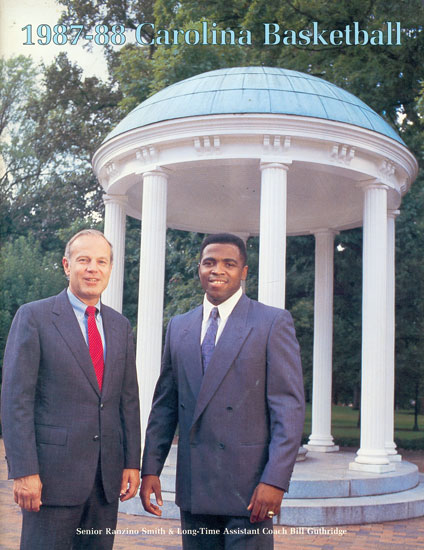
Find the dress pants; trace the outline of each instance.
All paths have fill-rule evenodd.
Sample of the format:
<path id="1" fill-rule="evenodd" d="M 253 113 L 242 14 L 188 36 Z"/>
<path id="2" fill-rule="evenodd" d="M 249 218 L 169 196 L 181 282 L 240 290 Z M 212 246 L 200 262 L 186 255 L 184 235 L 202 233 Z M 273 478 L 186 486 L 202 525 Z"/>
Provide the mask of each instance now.
<path id="1" fill-rule="evenodd" d="M 114 539 L 113 532 L 116 528 L 119 499 L 109 504 L 105 497 L 101 477 L 101 469 L 99 464 L 92 492 L 86 502 L 77 506 L 48 506 L 42 505 L 39 512 L 22 511 L 23 517 L 20 550 L 112 550 Z M 112 529 L 112 533 L 107 532 Z"/>
<path id="2" fill-rule="evenodd" d="M 272 531 L 273 527 L 273 523 L 271 519 L 261 522 L 255 523 L 251 523 L 249 517 L 210 515 L 200 515 L 181 510 L 181 523 L 183 547 L 184 550 L 271 550 L 274 548 Z"/>

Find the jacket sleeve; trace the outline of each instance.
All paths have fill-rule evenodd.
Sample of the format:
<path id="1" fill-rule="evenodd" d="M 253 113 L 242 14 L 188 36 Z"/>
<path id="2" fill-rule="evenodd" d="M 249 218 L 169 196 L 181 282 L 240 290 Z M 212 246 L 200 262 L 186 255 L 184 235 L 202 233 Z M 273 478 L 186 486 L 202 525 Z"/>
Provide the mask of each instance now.
<path id="1" fill-rule="evenodd" d="M 16 478 L 39 473 L 35 434 L 34 407 L 40 360 L 40 345 L 38 328 L 29 305 L 24 305 L 17 311 L 9 333 L 4 356 L 1 401 L 1 414 L 3 435 L 8 466 L 8 479 Z"/>
<path id="2" fill-rule="evenodd" d="M 139 392 L 137 378 L 134 341 L 131 326 L 127 320 L 127 344 L 125 373 L 121 392 L 120 403 L 120 414 L 124 437 L 124 449 L 125 457 L 124 468 L 140 469 L 141 447 L 140 413 L 139 396 Z"/>
<path id="3" fill-rule="evenodd" d="M 287 491 L 301 441 L 304 421 L 305 406 L 300 352 L 291 315 L 286 311 L 282 311 L 276 317 L 271 328 L 267 344 L 267 403 L 270 421 L 270 437 L 268 461 L 261 477 L 262 482 L 279 487 Z"/>
<path id="4" fill-rule="evenodd" d="M 142 475 L 160 475 L 167 456 L 172 443 L 178 421 L 178 393 L 177 386 L 172 367 L 171 350 L 171 333 L 172 319 L 168 325 L 160 375 L 154 393 L 152 407 L 147 426 L 141 473 Z"/>

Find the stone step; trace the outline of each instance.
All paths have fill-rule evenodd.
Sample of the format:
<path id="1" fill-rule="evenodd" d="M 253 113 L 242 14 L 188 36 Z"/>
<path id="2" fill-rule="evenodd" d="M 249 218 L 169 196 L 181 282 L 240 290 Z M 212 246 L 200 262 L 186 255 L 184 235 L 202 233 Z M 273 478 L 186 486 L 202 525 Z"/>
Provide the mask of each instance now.
<path id="1" fill-rule="evenodd" d="M 284 497 L 280 514 L 274 519 L 277 525 L 301 527 L 306 526 L 331 526 L 380 522 L 406 519 L 424 515 L 424 476 L 419 474 L 416 465 L 404 461 L 396 463 L 395 471 L 383 473 L 373 473 L 349 470 L 349 465 L 355 458 L 355 454 L 346 452 L 328 453 L 308 452 L 306 460 L 296 463 L 289 491 Z M 179 519 L 179 510 L 175 503 L 175 467 L 176 459 L 174 447 L 161 475 L 162 493 L 164 501 L 162 517 L 172 519 Z M 120 511 L 138 515 L 149 515 L 142 510 L 140 500 L 137 498 L 120 504 Z"/>
<path id="2" fill-rule="evenodd" d="M 413 489 L 391 494 L 361 497 L 314 499 L 283 499 L 280 515 L 273 520 L 276 525 L 293 526 L 297 528 L 319 526 L 324 526 L 328 527 L 355 524 L 376 523 L 413 518 L 424 515 L 424 476 L 421 477 L 419 485 Z M 168 519 L 179 519 L 179 509 L 175 504 L 175 493 L 163 492 L 164 504 L 162 508 L 162 517 Z M 120 511 L 131 514 L 150 516 L 141 507 L 139 499 L 134 499 L 120 504 Z M 303 534 L 300 530 L 298 534 Z"/>
<path id="3" fill-rule="evenodd" d="M 349 464 L 354 461 L 355 454 L 347 452 L 324 453 L 308 452 L 306 459 L 303 463 L 296 463 L 292 477 L 289 492 L 285 495 L 285 499 L 345 498 L 389 494 L 408 490 L 416 487 L 419 482 L 419 476 L 418 467 L 411 463 L 404 461 L 396 463 L 394 471 L 382 473 L 374 473 L 349 470 Z"/>
<path id="4" fill-rule="evenodd" d="M 285 495 L 285 499 L 314 498 L 339 498 L 365 496 L 394 493 L 414 488 L 418 483 L 418 469 L 416 465 L 405 461 L 397 463 L 395 471 L 383 473 L 368 473 L 349 470 L 349 463 L 353 461 L 354 453 L 341 452 L 328 454 L 313 452 L 308 452 L 306 460 L 295 465 L 289 492 Z M 168 459 L 161 476 L 161 483 L 164 491 L 175 492 L 175 479 L 176 471 L 175 462 L 168 463 Z"/>
<path id="5" fill-rule="evenodd" d="M 279 524 L 293 526 L 330 526 L 384 522 L 389 521 L 408 519 L 424 515 L 424 476 L 420 474 L 420 482 L 415 488 L 395 493 L 382 495 L 342 498 L 310 499 L 283 499 L 281 511 L 275 522 Z"/>

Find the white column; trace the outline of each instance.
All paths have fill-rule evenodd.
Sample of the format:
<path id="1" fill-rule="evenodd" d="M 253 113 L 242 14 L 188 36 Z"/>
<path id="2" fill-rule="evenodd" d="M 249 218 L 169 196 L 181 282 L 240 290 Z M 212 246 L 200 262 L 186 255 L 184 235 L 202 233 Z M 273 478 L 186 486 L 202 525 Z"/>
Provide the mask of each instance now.
<path id="1" fill-rule="evenodd" d="M 102 301 L 107 305 L 120 312 L 122 312 L 124 278 L 125 250 L 126 218 L 127 195 L 113 195 L 105 194 L 103 198 L 105 205 L 104 233 L 106 237 L 111 243 L 113 247 L 113 266 L 109 283 L 102 295 Z"/>
<path id="2" fill-rule="evenodd" d="M 311 451 L 326 452 L 338 451 L 339 447 L 335 445 L 331 433 L 332 376 L 333 315 L 334 257 L 334 237 L 336 232 L 327 229 L 315 232 L 315 282 L 314 305 L 314 338 L 313 361 L 313 386 L 312 409 L 312 431 L 306 448 Z"/>
<path id="3" fill-rule="evenodd" d="M 385 445 L 390 461 L 395 462 L 401 461 L 401 455 L 397 453 L 396 446 L 394 439 L 394 403 L 395 381 L 395 218 L 401 213 L 397 210 L 388 210 L 387 259 L 387 312 L 386 316 L 387 322 L 386 371 L 385 382 L 386 380 L 386 411 L 385 415 L 386 435 Z"/>
<path id="4" fill-rule="evenodd" d="M 288 165 L 279 163 L 272 163 L 262 162 L 260 166 L 261 174 L 260 234 L 258 300 L 265 304 L 281 308 L 285 307 L 285 279 L 286 249 L 286 222 L 287 200 L 287 177 Z"/>
<path id="5" fill-rule="evenodd" d="M 164 170 L 158 169 L 143 174 L 143 192 L 139 294 L 137 333 L 137 368 L 140 391 L 141 423 L 143 442 L 154 391 L 160 371 L 162 347 L 162 331 L 166 238 L 167 186 L 168 176 Z"/>
<path id="6" fill-rule="evenodd" d="M 387 186 L 374 181 L 364 184 L 363 249 L 363 292 L 362 315 L 362 376 L 361 399 L 361 443 L 354 462 L 349 465 L 350 469 L 380 473 L 394 470 L 395 466 L 389 460 L 385 446 L 385 425 L 384 418 L 386 411 L 385 397 L 386 353 L 387 248 Z"/>

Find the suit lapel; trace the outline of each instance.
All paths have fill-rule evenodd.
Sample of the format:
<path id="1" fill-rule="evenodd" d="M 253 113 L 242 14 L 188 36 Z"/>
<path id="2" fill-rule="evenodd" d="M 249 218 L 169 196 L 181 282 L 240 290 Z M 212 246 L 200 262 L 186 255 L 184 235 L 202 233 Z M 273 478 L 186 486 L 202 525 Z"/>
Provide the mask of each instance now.
<path id="1" fill-rule="evenodd" d="M 52 313 L 53 313 L 52 320 L 57 329 L 68 346 L 75 359 L 96 392 L 100 395 L 98 384 L 87 345 L 82 334 L 80 326 L 70 303 L 65 290 L 56 297 Z"/>
<path id="2" fill-rule="evenodd" d="M 113 316 L 111 316 L 108 308 L 102 304 L 101 312 L 102 312 L 103 327 L 106 341 L 106 357 L 104 375 L 102 390 L 102 394 L 105 395 L 110 387 L 113 373 L 113 367 L 116 363 L 115 359 L 118 349 L 116 344 L 119 340 L 115 324 L 113 320 Z"/>
<path id="3" fill-rule="evenodd" d="M 250 300 L 243 294 L 227 321 L 225 328 L 219 339 L 205 374 L 202 381 L 196 405 L 192 425 L 194 425 L 215 393 L 231 366 L 238 354 L 243 343 L 247 337 L 251 329 L 247 324 L 247 318 Z"/>
<path id="4" fill-rule="evenodd" d="M 203 306 L 199 306 L 191 312 L 186 328 L 182 331 L 180 348 L 183 359 L 184 370 L 192 393 L 197 398 L 199 393 L 203 377 L 202 368 L 202 361 L 200 344 L 201 330 L 203 310 Z"/>

